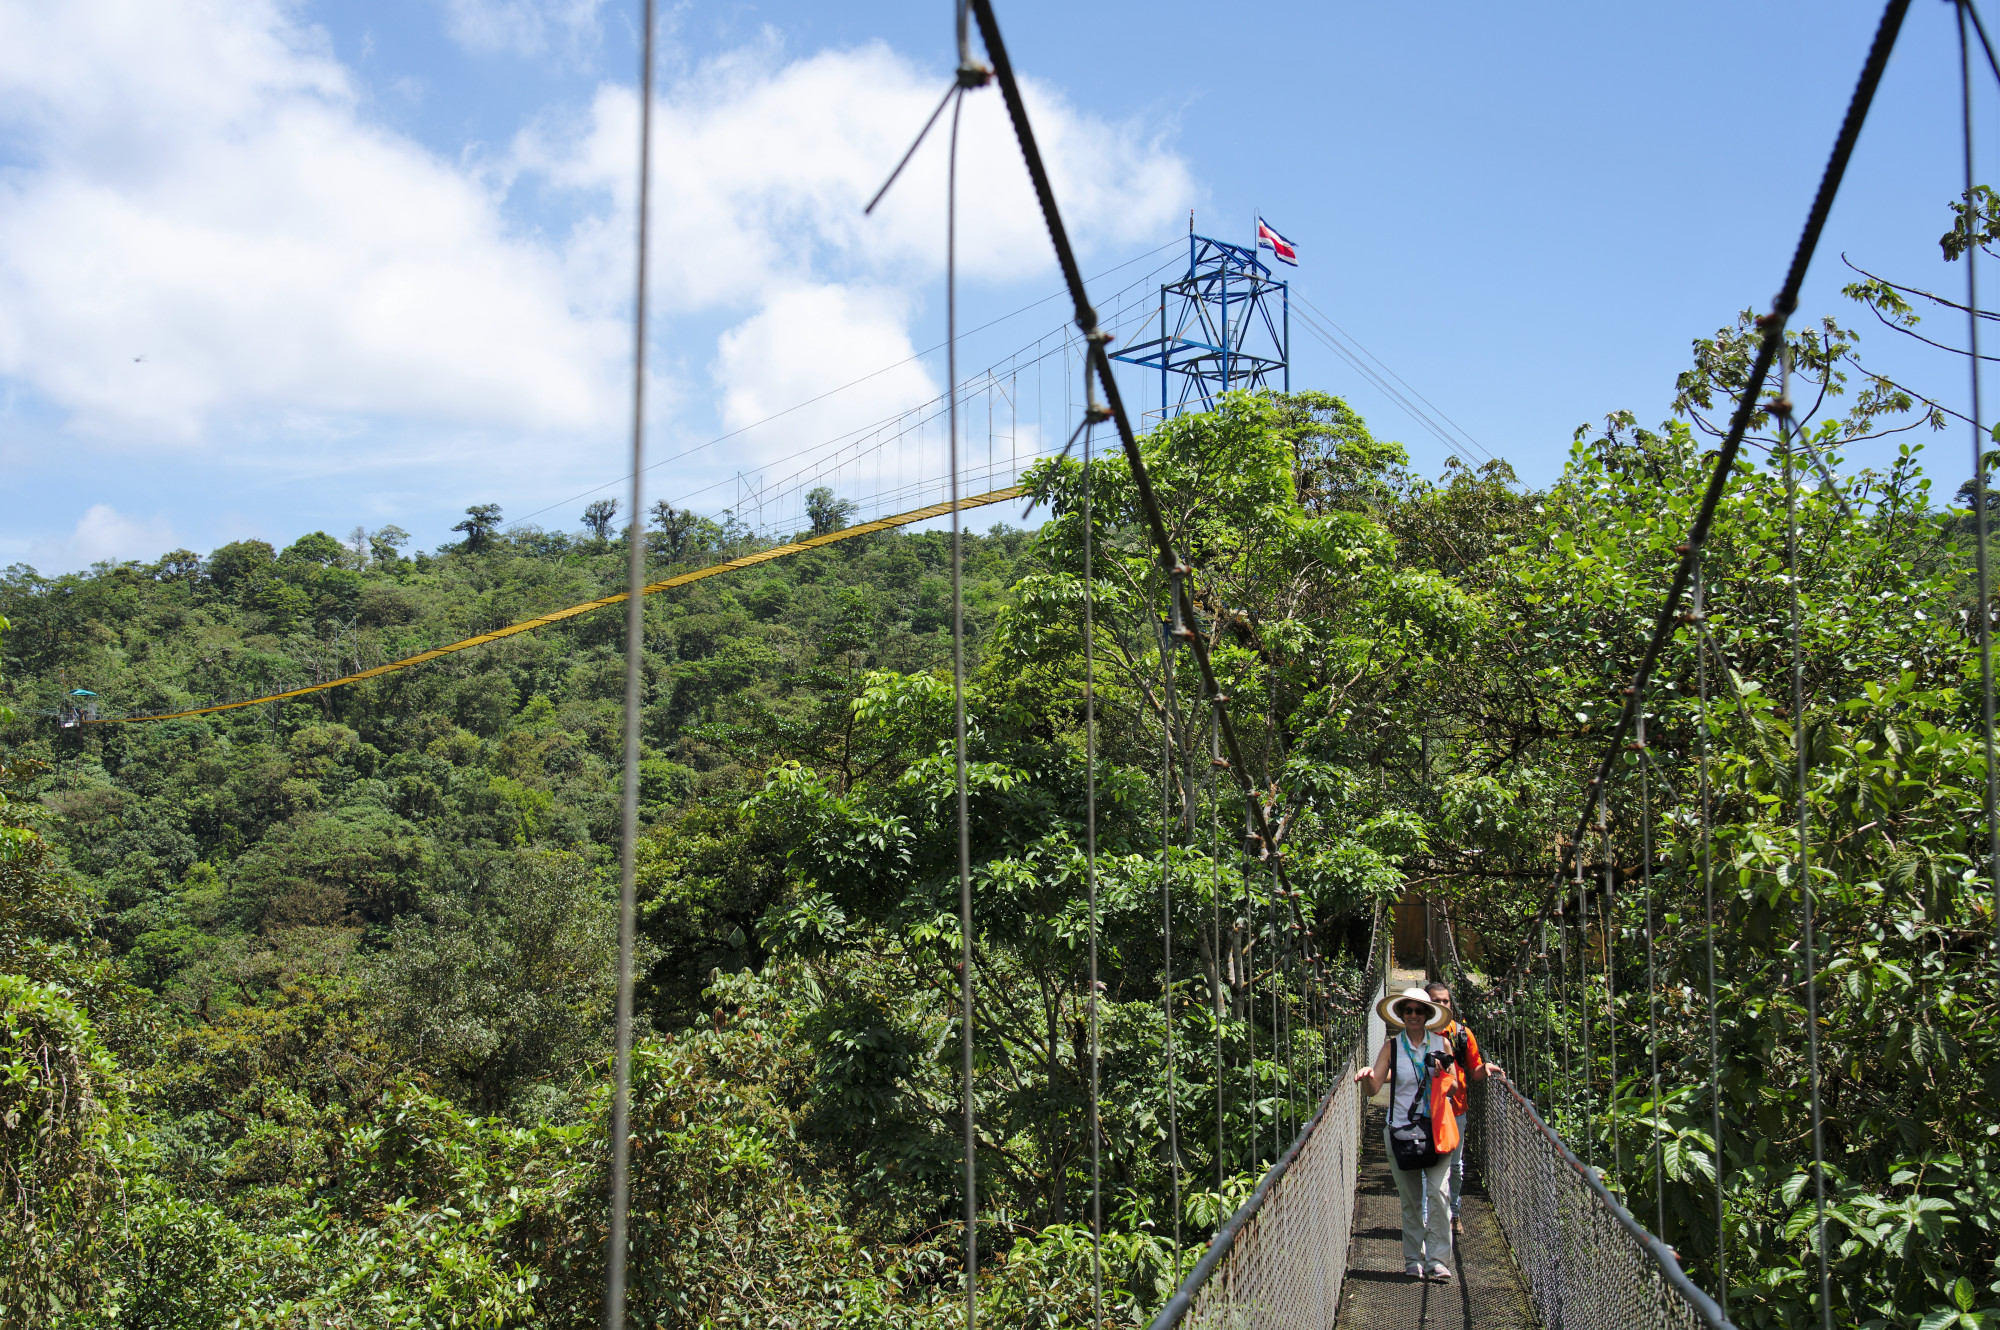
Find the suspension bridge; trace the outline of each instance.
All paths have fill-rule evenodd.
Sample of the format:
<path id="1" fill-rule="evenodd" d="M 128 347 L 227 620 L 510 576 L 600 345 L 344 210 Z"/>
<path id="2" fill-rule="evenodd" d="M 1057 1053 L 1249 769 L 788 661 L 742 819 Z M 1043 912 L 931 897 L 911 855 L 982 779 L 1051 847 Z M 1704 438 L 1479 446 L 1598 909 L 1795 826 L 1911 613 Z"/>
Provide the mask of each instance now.
<path id="1" fill-rule="evenodd" d="M 1199 574 L 1174 547 L 1111 366 L 1108 342 L 1084 285 L 990 1 L 972 0 L 959 8 L 959 72 L 938 110 L 997 80 L 1074 305 L 1075 323 L 1088 349 L 1088 397 L 1080 426 L 1087 475 L 1091 432 L 1102 423 L 1114 427 L 1168 592 L 1161 658 L 1169 707 L 1175 644 L 1186 646 L 1212 719 L 1213 765 L 1235 776 L 1244 803 L 1244 853 L 1264 867 L 1272 935 L 1283 949 L 1273 973 L 1293 975 L 1297 1014 L 1319 1034 L 1326 1065 L 1306 1070 L 1317 1106 L 1243 1206 L 1223 1224 L 1149 1330 L 1182 1326 L 1375 1327 L 1422 1325 L 1589 1327 L 1729 1327 L 1724 1271 L 1718 1300 L 1693 1284 L 1670 1249 L 1617 1199 L 1594 1163 L 1580 1160 L 1535 1107 L 1558 1087 L 1547 1028 L 1529 1024 L 1557 990 L 1575 995 L 1587 1046 L 1592 1019 L 1582 855 L 1594 820 L 1608 852 L 1607 785 L 1628 751 L 1637 753 L 1644 820 L 1648 689 L 1662 653 L 1682 629 L 1700 633 L 1702 548 L 1754 413 L 1771 408 L 1785 428 L 1793 689 L 1798 761 L 1798 868 L 1804 870 L 1808 842 L 1802 661 L 1799 642 L 1796 450 L 1788 395 L 1762 409 L 1763 388 L 1785 348 L 1785 330 L 1909 5 L 1891 0 L 1882 17 L 1782 286 L 1759 324 L 1760 340 L 1644 652 L 1623 692 L 1625 699 L 1542 907 L 1504 973 L 1479 977 L 1466 970 L 1448 919 L 1424 957 L 1428 972 L 1454 980 L 1464 1014 L 1515 1071 L 1477 1086 L 1466 1147 L 1470 1173 L 1484 1189 L 1455 1251 L 1457 1306 L 1438 1282 L 1397 1280 L 1386 1240 L 1395 1229 L 1362 1125 L 1367 1111 L 1355 1072 L 1370 1063 L 1383 1037 L 1371 1000 L 1401 982 L 1378 911 L 1360 991 L 1335 995 L 1294 907 L 1274 795 L 1253 783 L 1189 588 Z M 1819 1318 L 1832 1330 L 1811 890 L 1800 894 L 1810 1062 Z M 958 660 L 962 1010 L 972 1012 L 972 897 L 966 824 L 962 657 Z M 978 1269 L 972 1020 L 963 1022 L 966 1265 Z M 1989 869 L 2000 884 L 2000 822 L 1995 822 L 1990 618 L 1977 615 L 1985 706 Z M 1082 487 L 1086 734 L 1094 739 L 1090 493 Z M 1966 197 L 1972 199 L 1970 19 L 1990 62 L 1994 56 L 1969 2 L 1957 5 L 1965 93 Z M 1098 1043 L 1094 785 L 1087 848 L 1091 860 L 1090 1047 Z M 1649 1015 L 1656 1000 L 1650 824 L 1642 827 Z M 1567 867 L 1577 872 L 1577 985 L 1569 988 L 1569 934 L 1559 906 Z M 1703 817 L 1701 859 L 1714 946 L 1706 747 L 1699 754 Z M 1611 854 L 1607 852 L 1603 902 L 1605 1019 L 1611 1016 Z M 1176 1161 L 1172 1021 L 1167 1022 L 1168 1153 Z M 1978 435 L 1975 370 L 1975 512 L 1985 512 L 1985 441 Z M 1659 1051 L 1649 1038 L 1656 1176 L 1659 1180 Z M 1095 1060 L 1090 1073 L 1093 1225 L 1098 1181 Z M 1171 779 L 1171 744 L 1163 761 L 1162 883 L 1167 883 L 1165 790 Z M 1985 523 L 1978 523 L 1980 607 L 1987 605 Z M 1552 987 L 1547 959 L 1553 918 L 1562 979 Z M 1167 991 L 1172 989 L 1172 909 L 1164 911 Z M 967 19 L 975 20 L 991 65 L 974 60 Z M 967 1279 L 966 1326 L 977 1324 L 978 1280 Z M 1274 995 L 1272 1037 L 1292 1043 Z M 1101 1267 L 1095 1274 L 1093 1323 L 1103 1319 Z M 1164 365 L 1171 342 L 1163 325 L 1156 356 Z M 1614 1041 L 1609 1094 L 1618 1083 Z M 957 110 L 951 147 L 955 183 Z"/>
<path id="2" fill-rule="evenodd" d="M 1391 1327 L 1730 1330 L 1726 1274 L 1702 1289 L 1663 1240 L 1664 1214 L 1634 1215 L 1615 1176 L 1558 1133 L 1547 1106 L 1596 1094 L 1588 1067 L 1592 1024 L 1612 1021 L 1612 854 L 1605 854 L 1602 891 L 1584 884 L 1585 846 L 1608 841 L 1607 788 L 1633 758 L 1643 787 L 1654 758 L 1645 738 L 1648 697 L 1664 651 L 1689 640 L 1705 662 L 1702 550 L 1754 412 L 1789 409 L 1762 396 L 1783 355 L 1786 327 L 1909 5 L 1887 5 L 1780 290 L 1759 322 L 1758 346 L 1642 653 L 1537 911 L 1510 950 L 1489 940 L 1479 970 L 1460 957 L 1462 931 L 1440 906 L 1427 919 L 1415 954 L 1396 944 L 1390 913 L 1376 909 L 1358 984 L 1340 982 L 1301 913 L 1287 871 L 1287 825 L 1271 789 L 1258 785 L 1210 652 L 1220 625 L 1200 572 L 1173 543 L 1112 366 L 1113 337 L 1090 300 L 990 0 L 970 0 L 959 8 L 959 69 L 931 121 L 950 109 L 955 190 L 958 104 L 997 83 L 1073 305 L 1075 336 L 1060 351 L 1080 360 L 1086 391 L 1075 433 L 1060 453 L 1036 437 L 1029 459 L 1080 453 L 1088 475 L 1100 428 L 1114 435 L 1166 593 L 1160 650 L 1168 708 L 1175 707 L 1174 660 L 1192 663 L 1192 709 L 1208 712 L 1211 768 L 1241 796 L 1247 904 L 1266 909 L 1283 993 L 1273 994 L 1272 1038 L 1308 1051 L 1294 1078 L 1305 1092 L 1294 1134 L 1248 1198 L 1219 1228 L 1149 1327 L 1387 1330 Z M 1354 1073 L 1371 1063 L 1386 1036 L 1374 1001 L 1426 978 L 1452 982 L 1460 1011 L 1507 1073 L 1473 1087 L 1467 1144 L 1469 1197 L 1450 1284 L 1402 1274 L 1398 1215 L 1368 1096 Z M 946 499 L 648 584 L 636 538 L 631 582 L 642 593 L 604 597 L 353 674 L 212 705 L 96 720 L 97 725 L 201 714 L 336 688 L 621 603 L 628 609 L 628 726 L 636 713 L 639 600 L 692 581 L 909 523 L 950 517 L 955 540 L 964 511 L 1021 496 L 1019 432 L 1008 420 L 1009 457 L 960 458 L 960 416 L 970 405 L 957 373 L 955 322 L 948 392 L 914 412 L 919 422 L 941 419 L 952 453 Z M 972 1013 L 975 931 L 967 814 L 962 605 L 955 557 L 953 579 L 962 1011 Z M 1800 922 L 1811 1037 L 1819 1310 L 1830 1328 L 1812 891 L 1806 889 Z M 629 1074 L 635 735 L 627 730 L 619 1113 Z M 972 1018 L 959 1021 L 963 1039 L 966 1269 L 980 1269 Z M 1096 790 L 1088 822 L 1093 1207 L 1098 1196 Z M 1086 742 L 1096 743 L 1092 485 L 1082 485 Z M 882 422 L 785 478 L 774 491 L 796 496 L 910 423 Z M 1988 830 L 1995 828 L 1990 647 L 1983 614 L 1976 617 L 1985 699 Z M 987 412 L 1018 410 L 1019 358 L 980 377 Z M 1802 687 L 1797 601 L 1798 528 L 1790 516 L 1792 687 Z M 1584 1033 L 1583 1067 L 1573 1069 L 1546 1019 L 1552 1005 Z M 1694 754 L 1702 790 L 1701 865 L 1713 933 L 1706 749 Z M 1646 966 L 1653 964 L 1651 824 L 1642 825 Z M 622 1326 L 622 1229 L 614 1226 L 608 1324 Z M 1968 72 L 1974 50 L 1995 63 L 1977 14 L 1958 4 Z M 621 1115 L 614 1124 L 614 1220 L 622 1222 L 625 1131 Z M 641 512 L 643 399 L 635 404 L 632 514 Z M 916 486 L 883 482 L 876 494 L 884 506 L 908 500 Z M 1975 509 L 1985 511 L 1985 456 L 1976 440 Z M 966 1280 L 966 1325 L 979 1323 L 979 1280 Z M 1177 1092 L 1169 1019 L 1167 1093 L 1170 1133 Z M 1782 455 L 1789 494 L 1798 490 L 1791 434 Z M 1979 525 L 1980 605 L 1987 604 L 1985 527 Z M 1657 1050 L 1648 1043 L 1652 1103 L 1662 1092 Z M 1163 320 L 1154 362 L 1163 364 L 1175 346 Z M 1167 983 L 1172 990 L 1172 908 L 1165 912 Z M 1797 857 L 1810 849 L 1801 795 Z M 1168 744 L 1162 809 L 1177 756 Z M 1605 954 L 1594 976 L 1585 958 L 1593 946 Z M 647 5 L 647 81 L 654 24 Z M 1819 464 L 1803 438 L 1795 456 Z M 1264 898 L 1249 892 L 1253 864 Z M 987 59 L 972 54 L 975 26 Z M 2000 870 L 2000 840 L 1986 867 Z"/>

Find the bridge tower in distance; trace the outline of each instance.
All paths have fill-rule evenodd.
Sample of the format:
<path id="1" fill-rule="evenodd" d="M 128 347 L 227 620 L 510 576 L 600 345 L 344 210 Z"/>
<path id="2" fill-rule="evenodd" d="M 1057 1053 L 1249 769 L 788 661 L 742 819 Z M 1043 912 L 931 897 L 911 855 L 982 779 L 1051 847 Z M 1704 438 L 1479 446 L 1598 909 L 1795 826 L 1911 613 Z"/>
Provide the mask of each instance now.
<path id="1" fill-rule="evenodd" d="M 1160 405 L 1143 413 L 1157 421 L 1187 410 L 1211 410 L 1221 392 L 1273 387 L 1289 392 L 1289 295 L 1287 282 L 1276 280 L 1255 249 L 1194 234 L 1190 225 L 1188 270 L 1181 279 L 1161 286 L 1158 336 L 1118 350 L 1113 359 L 1159 371 Z"/>

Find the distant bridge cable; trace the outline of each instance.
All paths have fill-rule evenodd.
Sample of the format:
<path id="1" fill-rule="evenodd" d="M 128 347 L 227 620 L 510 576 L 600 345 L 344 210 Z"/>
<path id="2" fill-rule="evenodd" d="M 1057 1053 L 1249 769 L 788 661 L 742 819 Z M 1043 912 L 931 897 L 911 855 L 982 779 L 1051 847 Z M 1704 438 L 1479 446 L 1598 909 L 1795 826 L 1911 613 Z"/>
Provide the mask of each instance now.
<path id="1" fill-rule="evenodd" d="M 86 719 L 80 723 L 90 725 L 131 723 L 194 717 L 296 698 L 388 675 L 464 650 L 545 627 L 628 601 L 627 593 L 622 591 L 525 620 L 335 679 L 283 687 L 269 693 L 174 711 Z M 649 583 L 640 589 L 641 596 L 649 596 L 718 575 L 752 567 L 812 549 L 943 516 L 952 510 L 951 503 L 938 503 L 820 535 L 790 542 Z M 1020 496 L 1022 487 L 1014 485 L 962 498 L 957 506 L 968 509 L 999 503 Z"/>
<path id="2" fill-rule="evenodd" d="M 649 464 L 647 469 L 654 469 L 724 442 L 917 361 L 945 347 L 946 343 L 940 342 L 901 360 L 882 367 L 769 415 Z M 628 480 L 630 476 L 621 476 L 525 515 L 516 521 L 523 522 L 568 505 Z M 1000 316 L 966 332 L 963 336 L 971 336 L 1017 317 L 1060 297 L 1065 292 L 1057 291 Z M 1178 238 L 1096 274 L 1100 278 L 1179 246 L 1182 242 Z"/>
<path id="3" fill-rule="evenodd" d="M 1493 455 L 1487 449 L 1392 368 L 1302 294 L 1298 294 L 1298 301 L 1314 316 L 1333 330 L 1392 378 L 1461 437 L 1472 450 L 1492 461 Z"/>
<path id="4" fill-rule="evenodd" d="M 765 492 L 780 492 L 803 485 L 806 479 L 823 479 L 831 472 L 850 466 L 909 436 L 950 413 L 952 394 L 946 392 L 882 419 L 799 449 L 776 460 L 783 463 L 807 457 L 817 450 L 837 445 L 830 456 L 822 456 L 760 488 Z M 976 379 L 969 379 L 957 385 L 962 398 L 996 382 L 1001 361 L 997 360 Z M 873 498 L 911 493 L 941 482 L 941 476 L 877 491 Z M 676 498 L 673 503 L 684 503 L 732 483 L 734 476 L 726 476 Z M 1127 323 L 1143 323 L 1154 311 L 1142 311 L 1128 316 Z M 1041 352 L 1033 363 L 1061 354 L 1061 347 Z M 1031 459 L 1049 455 L 1049 450 L 1040 449 L 1030 455 Z M 838 455 L 850 448 L 858 450 L 842 461 Z M 1017 364 L 1020 351 L 1007 359 Z M 868 443 L 869 435 L 883 435 Z"/>
<path id="5" fill-rule="evenodd" d="M 1403 408 L 1407 414 L 1435 437 L 1449 450 L 1470 466 L 1478 466 L 1480 461 L 1439 424 L 1351 351 L 1337 342 L 1301 309 L 1298 313 L 1299 323 L 1308 333 L 1341 358 L 1360 375 Z"/>

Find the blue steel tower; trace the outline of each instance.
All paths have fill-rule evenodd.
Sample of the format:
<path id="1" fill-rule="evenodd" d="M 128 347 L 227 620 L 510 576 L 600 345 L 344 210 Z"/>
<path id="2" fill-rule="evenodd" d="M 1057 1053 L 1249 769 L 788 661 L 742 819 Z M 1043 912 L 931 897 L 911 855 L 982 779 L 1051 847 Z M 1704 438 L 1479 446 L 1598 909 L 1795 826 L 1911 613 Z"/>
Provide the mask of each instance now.
<path id="1" fill-rule="evenodd" d="M 1161 286 L 1159 337 L 1125 347 L 1114 359 L 1160 371 L 1160 418 L 1190 409 L 1211 410 L 1219 393 L 1275 386 L 1289 392 L 1289 285 L 1274 278 L 1255 250 L 1191 233 L 1188 272 L 1181 280 Z"/>

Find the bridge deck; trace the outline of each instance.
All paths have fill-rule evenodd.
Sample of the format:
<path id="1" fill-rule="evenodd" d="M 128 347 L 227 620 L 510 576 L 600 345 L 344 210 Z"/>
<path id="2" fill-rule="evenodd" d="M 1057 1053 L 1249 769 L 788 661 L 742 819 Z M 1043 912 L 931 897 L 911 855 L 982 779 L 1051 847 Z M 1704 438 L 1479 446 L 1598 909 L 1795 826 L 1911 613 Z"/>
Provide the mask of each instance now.
<path id="1" fill-rule="evenodd" d="M 1382 1109 L 1372 1107 L 1366 1114 L 1353 1236 L 1337 1319 L 1338 1330 L 1535 1330 L 1537 1320 L 1501 1229 L 1477 1177 L 1468 1174 L 1462 1204 L 1464 1232 L 1454 1249 L 1455 1278 L 1449 1284 L 1413 1279 L 1405 1274 L 1401 1252 L 1400 1207 L 1389 1163 L 1381 1145 Z"/>

